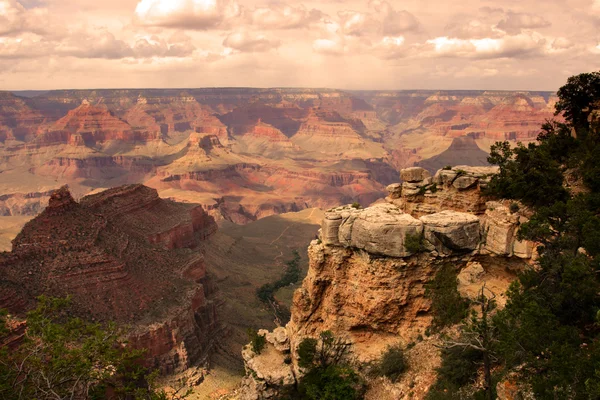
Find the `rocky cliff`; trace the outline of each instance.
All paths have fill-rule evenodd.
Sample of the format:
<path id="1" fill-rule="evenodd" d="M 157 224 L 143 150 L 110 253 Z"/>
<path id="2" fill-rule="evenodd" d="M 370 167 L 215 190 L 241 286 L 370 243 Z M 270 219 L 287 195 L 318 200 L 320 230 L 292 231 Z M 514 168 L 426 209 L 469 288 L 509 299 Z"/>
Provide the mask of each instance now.
<path id="1" fill-rule="evenodd" d="M 291 322 L 271 332 L 262 331 L 267 340 L 266 350 L 257 355 L 247 347 L 243 353 L 248 373 L 244 381 L 241 399 L 274 399 L 283 387 L 295 384 L 303 371 L 297 364 L 297 347 L 304 337 L 316 337 L 326 329 L 350 342 L 355 365 L 376 360 L 388 345 L 413 343 L 413 347 L 406 352 L 411 367 L 406 377 L 394 384 L 384 379 L 368 379 L 367 399 L 424 398 L 429 387 L 435 380 L 435 370 L 440 361 L 435 337 L 422 337 L 431 322 L 431 303 L 425 288 L 441 267 L 450 265 L 459 271 L 459 290 L 463 296 L 474 297 L 483 283 L 498 295 L 500 305 L 504 300 L 504 292 L 517 271 L 527 268 L 533 256 L 533 244 L 516 240 L 515 235 L 520 223 L 526 220 L 527 210 L 496 201 L 487 201 L 481 191 L 495 171 L 492 167 L 457 167 L 440 170 L 433 176 L 425 169 L 416 167 L 400 171 L 403 183 L 388 186 L 389 196 L 383 201 L 364 209 L 348 206 L 331 209 L 325 214 L 318 240 L 313 241 L 308 249 L 310 268 L 301 288 L 294 293 Z"/>
<path id="2" fill-rule="evenodd" d="M 130 344 L 148 349 L 146 363 L 165 372 L 179 371 L 208 356 L 221 327 L 216 316 L 215 288 L 207 272 L 202 253 L 192 249 L 216 230 L 216 222 L 197 205 L 175 203 L 160 199 L 156 191 L 141 185 L 127 185 L 85 197 L 77 203 L 66 186 L 52 193 L 47 207 L 40 215 L 29 222 L 14 240 L 12 252 L 0 254 L 0 307 L 20 315 L 34 305 L 36 297 L 43 294 L 56 297 L 70 295 L 74 314 L 95 321 L 112 321 L 131 327 Z"/>

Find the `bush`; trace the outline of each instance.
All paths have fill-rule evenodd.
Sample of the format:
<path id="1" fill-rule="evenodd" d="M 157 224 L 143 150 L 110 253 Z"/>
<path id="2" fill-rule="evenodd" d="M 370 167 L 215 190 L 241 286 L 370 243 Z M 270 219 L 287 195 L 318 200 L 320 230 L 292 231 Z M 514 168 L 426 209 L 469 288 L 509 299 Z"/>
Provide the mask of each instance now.
<path id="1" fill-rule="evenodd" d="M 300 280 L 301 272 L 299 263 L 301 258 L 298 251 L 294 250 L 292 259 L 286 262 L 287 267 L 283 276 L 275 282 L 266 284 L 257 289 L 257 296 L 262 302 L 267 303 L 274 300 L 274 293 L 281 288 L 296 283 Z"/>
<path id="2" fill-rule="evenodd" d="M 456 347 L 447 349 L 443 348 L 441 354 L 442 360 L 442 364 L 437 370 L 438 374 L 436 383 L 432 387 L 430 391 L 431 395 L 426 398 L 430 400 L 441 398 L 451 399 L 460 397 L 457 393 L 459 389 L 468 384 L 473 382 L 477 377 L 478 367 L 481 361 L 482 353 L 471 348 Z"/>
<path id="3" fill-rule="evenodd" d="M 352 400 L 361 398 L 361 388 L 362 390 L 361 380 L 354 370 L 346 366 L 331 365 L 324 368 L 320 367 L 311 370 L 303 377 L 300 383 L 299 389 L 306 399 L 315 400 Z"/>
<path id="4" fill-rule="evenodd" d="M 360 209 L 363 207 L 357 202 L 353 202 L 355 203 L 352 203 L 351 207 L 356 209 Z"/>
<path id="5" fill-rule="evenodd" d="M 301 342 L 298 348 L 298 365 L 302 368 L 310 368 L 313 364 L 316 355 L 317 349 L 317 345 L 318 341 L 313 338 L 304 338 Z"/>
<path id="6" fill-rule="evenodd" d="M 258 333 L 255 329 L 249 328 L 248 329 L 247 331 L 250 342 L 250 345 L 253 352 L 257 354 L 260 354 L 264 348 L 266 344 L 266 337 L 263 335 L 258 334 Z"/>
<path id="7" fill-rule="evenodd" d="M 423 234 L 406 234 L 404 242 L 404 246 L 407 252 L 415 254 L 421 252 L 425 250 L 423 243 Z"/>
<path id="8" fill-rule="evenodd" d="M 444 167 L 443 170 L 452 170 L 452 166 L 448 165 Z"/>
<path id="9" fill-rule="evenodd" d="M 389 346 L 375 367 L 375 373 L 379 376 L 384 376 L 390 379 L 392 382 L 397 381 L 408 368 L 408 364 L 403 349 L 399 344 L 394 346 Z"/>
<path id="10" fill-rule="evenodd" d="M 298 365 L 307 372 L 299 383 L 298 390 L 305 399 L 328 399 L 332 400 L 345 399 L 359 399 L 363 385 L 358 375 L 348 364 L 348 356 L 349 346 L 344 340 L 335 338 L 330 331 L 323 331 L 318 339 L 306 338 L 301 341 L 298 348 Z"/>
<path id="11" fill-rule="evenodd" d="M 457 273 L 453 266 L 446 264 L 439 269 L 434 278 L 427 286 L 426 293 L 431 300 L 433 317 L 432 325 L 435 331 L 443 328 L 460 322 L 467 314 L 469 306 L 469 301 L 461 297 L 457 287 Z"/>
<path id="12" fill-rule="evenodd" d="M 514 202 L 513 201 L 510 205 L 509 209 L 511 213 L 517 213 L 520 209 L 518 203 Z"/>

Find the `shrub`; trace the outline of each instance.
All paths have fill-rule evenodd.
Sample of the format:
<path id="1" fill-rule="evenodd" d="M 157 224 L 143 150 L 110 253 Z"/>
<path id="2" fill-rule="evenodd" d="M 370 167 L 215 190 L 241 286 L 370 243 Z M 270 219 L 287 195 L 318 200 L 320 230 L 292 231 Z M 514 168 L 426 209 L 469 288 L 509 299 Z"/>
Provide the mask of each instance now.
<path id="1" fill-rule="evenodd" d="M 321 367 L 313 369 L 306 374 L 301 381 L 299 389 L 306 399 L 315 400 L 352 400 L 361 398 L 361 380 L 355 371 L 346 366 L 331 365 L 324 368 Z"/>
<path id="2" fill-rule="evenodd" d="M 302 368 L 310 368 L 313 364 L 316 355 L 317 349 L 317 340 L 313 338 L 304 338 L 301 342 L 298 348 L 298 365 Z"/>
<path id="3" fill-rule="evenodd" d="M 417 253 L 421 252 L 425 250 L 423 243 L 423 234 L 408 234 L 405 236 L 404 245 L 405 249 L 410 253 Z"/>
<path id="4" fill-rule="evenodd" d="M 258 333 L 255 329 L 249 328 L 248 329 L 247 331 L 250 342 L 250 345 L 253 352 L 257 354 L 260 354 L 264 348 L 266 344 L 266 337 L 263 335 L 258 334 Z"/>
<path id="5" fill-rule="evenodd" d="M 356 209 L 360 209 L 363 207 L 359 204 L 361 203 L 355 202 L 353 203 L 352 203 L 351 207 Z"/>
<path id="6" fill-rule="evenodd" d="M 469 305 L 469 301 L 461 297 L 457 287 L 457 272 L 451 265 L 447 264 L 439 269 L 434 278 L 427 286 L 426 293 L 430 298 L 432 302 L 432 307 L 433 319 L 432 324 L 434 329 L 438 330 L 444 327 L 456 324 L 462 320 L 467 314 Z"/>
<path id="7" fill-rule="evenodd" d="M 388 378 L 392 381 L 397 381 L 408 368 L 408 364 L 403 349 L 399 344 L 394 346 L 389 346 L 381 357 L 375 368 L 375 371 L 378 376 L 384 376 Z"/>
<path id="8" fill-rule="evenodd" d="M 452 166 L 448 165 L 444 167 L 443 166 L 443 170 L 451 170 L 452 168 Z"/>
<path id="9" fill-rule="evenodd" d="M 518 203 L 514 202 L 512 202 L 509 207 L 509 209 L 511 213 L 515 213 L 519 211 L 520 207 L 519 207 Z"/>

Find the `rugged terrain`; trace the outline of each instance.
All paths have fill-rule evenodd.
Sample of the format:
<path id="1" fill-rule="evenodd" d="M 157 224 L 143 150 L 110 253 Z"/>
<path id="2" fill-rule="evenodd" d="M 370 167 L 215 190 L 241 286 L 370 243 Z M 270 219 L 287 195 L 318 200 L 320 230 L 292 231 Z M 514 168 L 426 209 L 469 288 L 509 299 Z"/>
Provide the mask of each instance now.
<path id="1" fill-rule="evenodd" d="M 247 346 L 243 351 L 247 374 L 238 397 L 245 399 L 274 399 L 282 388 L 295 385 L 303 371 L 298 365 L 298 344 L 306 337 L 316 337 L 326 329 L 351 344 L 355 364 L 377 360 L 388 345 L 401 344 L 408 347 L 409 372 L 396 384 L 382 378 L 370 379 L 365 399 L 424 398 L 436 376 L 435 369 L 440 363 L 438 336 L 425 333 L 431 322 L 431 300 L 426 294 L 426 285 L 443 265 L 450 265 L 458 269 L 459 290 L 462 296 L 474 298 L 483 284 L 497 295 L 498 304 L 502 307 L 505 301 L 504 292 L 519 270 L 526 269 L 535 256 L 533 243 L 517 241 L 516 236 L 519 225 L 527 219 L 528 211 L 524 208 L 518 211 L 505 202 L 489 201 L 481 193 L 496 168 L 461 166 L 439 170 L 433 177 L 427 170 L 418 167 L 401 170 L 402 184 L 389 185 L 386 200 L 365 209 L 348 206 L 333 208 L 325 213 L 318 239 L 309 246 L 309 271 L 301 287 L 294 293 L 291 322 L 270 332 L 261 331 L 267 338 L 267 347 L 258 355 Z M 419 250 L 407 244 L 410 236 L 423 238 Z"/>
<path id="2" fill-rule="evenodd" d="M 13 241 L 12 251 L 0 254 L 0 307 L 18 315 L 33 307 L 37 296 L 44 294 L 54 297 L 72 296 L 72 313 L 93 321 L 112 321 L 131 328 L 129 340 L 133 346 L 148 349 L 145 356 L 148 364 L 166 373 L 180 371 L 208 356 L 222 327 L 216 316 L 217 294 L 213 281 L 207 273 L 203 256 L 197 247 L 214 233 L 217 227 L 215 221 L 198 205 L 177 203 L 159 198 L 156 190 L 140 185 L 125 185 L 82 198 L 80 202 L 75 201 L 66 186 L 52 193 L 48 205 L 40 215 L 28 222 Z"/>
<path id="3" fill-rule="evenodd" d="M 464 159 L 470 165 L 485 164 L 485 152 L 495 140 L 530 141 L 537 136 L 540 124 L 553 114 L 554 96 L 546 92 L 420 91 L 373 92 L 347 92 L 325 89 L 223 89 L 150 90 L 77 90 L 28 93 L 0 92 L 0 213 L 4 216 L 34 216 L 43 209 L 51 191 L 67 183 L 76 199 L 95 190 L 126 184 L 142 183 L 159 191 L 160 197 L 200 204 L 216 218 L 245 223 L 267 216 L 314 207 L 326 208 L 344 203 L 357 202 L 367 205 L 384 195 L 386 185 L 395 182 L 398 170 L 419 163 L 433 171 L 442 163 Z"/>

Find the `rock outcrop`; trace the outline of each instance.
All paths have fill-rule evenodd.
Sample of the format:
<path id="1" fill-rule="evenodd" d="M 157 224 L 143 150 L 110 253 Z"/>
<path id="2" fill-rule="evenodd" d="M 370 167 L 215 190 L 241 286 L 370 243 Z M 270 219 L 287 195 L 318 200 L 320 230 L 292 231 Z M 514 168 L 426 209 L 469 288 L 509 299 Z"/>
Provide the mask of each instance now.
<path id="1" fill-rule="evenodd" d="M 217 229 L 214 220 L 196 205 L 176 203 L 160 199 L 156 191 L 141 185 L 130 185 L 112 189 L 75 201 L 66 186 L 52 193 L 47 207 L 40 215 L 29 222 L 14 240 L 12 252 L 0 254 L 0 307 L 20 315 L 35 304 L 35 298 L 42 294 L 59 297 L 72 295 L 72 310 L 75 315 L 95 321 L 113 321 L 131 327 L 130 344 L 147 349 L 146 358 L 148 365 L 166 372 L 178 371 L 207 356 L 214 344 L 216 334 L 221 328 L 217 319 L 214 300 L 216 289 L 207 273 L 202 254 L 191 249 Z"/>
<path id="2" fill-rule="evenodd" d="M 516 242 L 515 235 L 521 222 L 525 220 L 526 209 L 517 210 L 501 202 L 487 201 L 480 191 L 495 170 L 488 168 L 458 167 L 439 171 L 433 177 L 423 168 L 412 168 L 401 173 L 404 183 L 390 185 L 387 201 L 364 209 L 348 206 L 331 209 L 325 214 L 318 240 L 313 241 L 308 250 L 310 264 L 307 276 L 294 295 L 291 322 L 271 333 L 263 331 L 268 343 L 266 353 L 255 354 L 247 347 L 244 352 L 247 373 L 243 386 L 243 399 L 274 399 L 282 389 L 296 383 L 304 372 L 297 364 L 299 342 L 308 337 L 314 338 L 327 329 L 350 343 L 356 362 L 369 362 L 378 358 L 387 345 L 410 342 L 422 334 L 432 321 L 431 302 L 427 294 L 427 285 L 442 266 L 452 266 L 458 270 L 458 290 L 466 297 L 475 299 L 484 281 L 490 290 L 497 292 L 499 306 L 505 303 L 504 292 L 518 271 L 527 268 L 533 253 L 533 244 Z M 419 347 L 433 361 L 420 374 L 418 388 L 409 385 L 387 388 L 388 398 L 424 398 L 428 388 L 435 379 L 435 367 L 440 364 L 438 351 L 432 344 Z M 374 382 L 365 398 L 380 399 L 381 390 Z M 417 186 L 420 193 L 406 192 L 406 183 Z"/>

